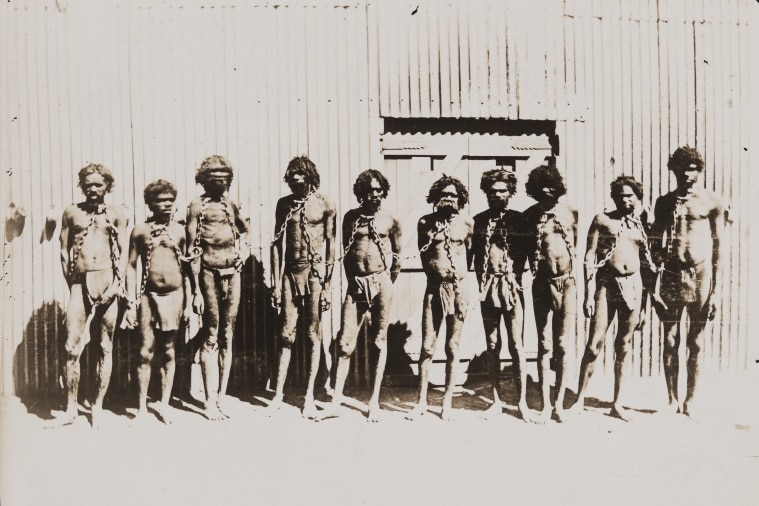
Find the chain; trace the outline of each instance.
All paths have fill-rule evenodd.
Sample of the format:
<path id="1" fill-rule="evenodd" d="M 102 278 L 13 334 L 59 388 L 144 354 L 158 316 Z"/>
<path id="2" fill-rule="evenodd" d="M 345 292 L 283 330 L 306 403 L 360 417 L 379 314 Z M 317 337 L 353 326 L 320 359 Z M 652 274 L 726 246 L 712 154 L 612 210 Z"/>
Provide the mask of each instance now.
<path id="1" fill-rule="evenodd" d="M 651 252 L 649 247 L 647 234 L 640 218 L 631 216 L 624 216 L 619 230 L 615 235 L 611 246 L 607 252 L 601 260 L 597 262 L 586 262 L 592 269 L 597 270 L 604 266 L 611 258 L 617 247 L 620 237 L 624 234 L 625 230 L 638 230 L 641 235 L 641 239 L 644 245 L 644 252 L 646 260 L 653 270 L 655 268 Z"/>
<path id="2" fill-rule="evenodd" d="M 175 253 L 177 261 L 181 270 L 182 262 L 187 260 L 187 257 L 184 257 L 181 250 L 178 245 L 169 234 L 168 229 L 169 225 L 173 222 L 173 212 L 168 224 L 162 224 L 150 223 L 151 230 L 147 240 L 140 288 L 138 296 L 135 302 L 135 306 L 139 306 L 146 289 L 148 277 L 151 265 L 151 258 L 154 245 L 154 241 L 162 235 L 166 235 Z"/>
<path id="3" fill-rule="evenodd" d="M 301 234 L 306 245 L 308 261 L 310 265 L 310 274 L 318 280 L 323 290 L 326 283 L 326 281 L 319 272 L 316 265 L 323 262 L 323 259 L 319 253 L 314 250 L 309 232 L 307 228 L 305 208 L 303 208 L 303 212 L 301 212 L 299 221 L 301 230 Z"/>
<path id="4" fill-rule="evenodd" d="M 490 248 L 497 223 L 503 219 L 506 213 L 505 209 L 496 216 L 491 216 L 489 219 L 485 236 L 483 263 L 482 270 L 482 284 L 480 287 L 481 292 L 484 288 L 484 285 L 489 268 L 489 254 Z M 522 287 L 517 282 L 513 270 L 513 262 L 510 256 L 508 242 L 506 235 L 506 227 L 504 226 L 502 237 L 503 237 L 504 247 L 503 256 L 506 260 L 506 271 L 503 273 L 508 281 L 515 286 L 521 291 Z"/>
<path id="5" fill-rule="evenodd" d="M 456 273 L 456 269 L 453 257 L 451 240 L 450 233 L 450 227 L 451 219 L 446 221 L 445 226 L 443 231 L 444 235 L 444 247 L 448 259 L 454 272 L 452 282 L 457 300 L 459 299 L 461 295 L 458 277 Z"/>
<path id="6" fill-rule="evenodd" d="M 72 256 L 69 262 L 69 276 L 74 271 L 76 264 L 81 253 L 81 248 L 84 241 L 94 223 L 96 215 L 105 213 L 105 204 L 100 204 L 94 213 L 87 212 L 89 219 L 87 227 L 83 230 L 82 235 L 78 237 L 76 243 L 73 248 Z"/>
<path id="7" fill-rule="evenodd" d="M 673 214 L 673 218 L 669 230 L 667 244 L 667 257 L 671 256 L 675 241 L 675 237 L 678 235 L 677 230 L 677 225 L 680 218 L 686 214 L 684 207 L 686 203 L 690 200 L 690 195 L 684 197 L 676 196 L 675 207 Z"/>
<path id="8" fill-rule="evenodd" d="M 542 258 L 542 252 L 543 238 L 546 232 L 546 225 L 550 219 L 553 219 L 564 242 L 570 255 L 570 270 L 569 268 L 570 277 L 573 277 L 572 272 L 575 255 L 574 246 L 569 239 L 568 231 L 553 211 L 547 211 L 541 215 L 538 226 L 537 235 L 537 241 L 536 250 L 533 256 L 533 260 L 531 264 L 533 274 L 537 273 L 539 267 L 539 263 Z"/>
<path id="9" fill-rule="evenodd" d="M 192 246 L 188 250 L 188 256 L 179 256 L 180 260 L 185 261 L 192 262 L 193 270 L 199 270 L 199 259 L 202 254 L 202 248 L 200 247 L 202 236 L 203 221 L 205 217 L 205 213 L 212 198 L 207 197 L 203 199 L 197 220 L 196 235 Z M 241 235 L 235 221 L 233 213 L 228 203 L 227 199 L 222 197 L 220 203 L 232 230 L 236 257 L 235 264 L 238 268 L 241 268 L 242 259 L 238 242 Z"/>
<path id="10" fill-rule="evenodd" d="M 274 244 L 278 242 L 284 234 L 288 223 L 294 216 L 297 212 L 304 209 L 306 203 L 312 196 L 317 195 L 316 190 L 312 190 L 302 199 L 292 201 L 295 205 L 290 208 L 279 230 L 276 232 L 271 244 Z"/>
<path id="11" fill-rule="evenodd" d="M 375 226 L 375 215 L 368 217 L 362 215 L 361 217 L 367 221 L 370 236 L 378 247 L 383 264 L 383 270 L 387 270 L 389 267 L 386 260 L 385 251 L 384 245 L 383 245 Z"/>

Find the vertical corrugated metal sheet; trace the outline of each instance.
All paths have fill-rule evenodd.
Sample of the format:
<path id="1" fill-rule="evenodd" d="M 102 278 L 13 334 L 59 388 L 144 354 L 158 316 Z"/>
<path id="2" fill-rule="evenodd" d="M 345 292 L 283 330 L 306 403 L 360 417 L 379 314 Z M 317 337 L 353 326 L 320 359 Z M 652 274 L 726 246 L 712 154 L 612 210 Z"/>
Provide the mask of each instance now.
<path id="1" fill-rule="evenodd" d="M 275 326 L 265 308 L 262 265 L 267 266 L 275 199 L 286 192 L 281 176 L 290 157 L 307 152 L 322 170 L 324 191 L 336 201 L 340 217 L 353 203 L 350 181 L 365 167 L 382 167 L 380 117 L 500 118 L 555 121 L 562 150 L 557 162 L 568 180 L 568 199 L 580 212 L 581 251 L 591 217 L 610 203 L 607 184 L 618 174 L 633 174 L 644 182 L 647 204 L 673 186 L 666 167 L 667 156 L 681 143 L 696 145 L 707 159 L 706 185 L 725 196 L 735 221 L 728 228 L 721 322 L 715 324 L 706 351 L 710 363 L 723 369 L 742 369 L 753 357 L 748 335 L 748 218 L 750 210 L 751 72 L 751 8 L 737 0 L 715 2 L 636 0 L 572 0 L 447 2 L 391 0 L 348 4 L 292 1 L 279 4 L 226 4 L 196 0 L 189 2 L 133 2 L 119 6 L 80 2 L 12 2 L 0 6 L 0 162 L 3 166 L 2 210 L 12 201 L 28 211 L 24 233 L 2 243 L 2 394 L 54 389 L 60 367 L 63 305 L 68 297 L 58 262 L 57 226 L 52 237 L 44 235 L 47 215 L 59 218 L 64 206 L 81 198 L 75 186 L 75 171 L 90 161 L 103 162 L 115 172 L 117 184 L 111 201 L 125 205 L 134 221 L 146 218 L 141 191 L 147 181 L 163 176 L 179 184 L 181 205 L 198 192 L 192 174 L 204 156 L 217 152 L 227 155 L 238 170 L 232 194 L 246 205 L 252 217 L 253 262 L 235 374 L 238 380 L 262 379 L 271 363 Z M 635 342 L 635 370 L 642 375 L 659 374 L 661 337 L 655 317 Z M 412 209 L 418 196 L 396 186 L 391 197 L 399 209 Z M 407 180 L 400 172 L 414 170 L 412 164 L 401 160 L 385 163 L 392 181 Z M 324 326 L 324 336 L 336 335 L 339 313 L 333 309 Z M 585 339 L 587 323 L 578 319 L 578 357 Z M 125 357 L 118 374 L 126 380 L 131 365 Z M 340 289 L 334 292 L 333 308 L 339 308 Z M 479 164 L 467 164 L 467 171 L 480 171 Z M 413 228 L 417 215 L 407 217 Z"/>

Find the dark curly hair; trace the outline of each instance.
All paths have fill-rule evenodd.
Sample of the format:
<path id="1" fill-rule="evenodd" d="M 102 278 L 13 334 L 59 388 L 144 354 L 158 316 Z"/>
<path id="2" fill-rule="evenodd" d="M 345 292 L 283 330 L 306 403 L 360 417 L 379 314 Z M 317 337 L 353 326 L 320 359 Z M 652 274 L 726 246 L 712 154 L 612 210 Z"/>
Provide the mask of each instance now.
<path id="1" fill-rule="evenodd" d="M 368 169 L 359 174 L 353 186 L 353 193 L 359 200 L 367 196 L 371 189 L 371 182 L 373 179 L 377 181 L 381 187 L 383 192 L 382 198 L 387 197 L 390 189 L 390 184 L 384 175 L 377 170 L 372 169 Z"/>
<path id="2" fill-rule="evenodd" d="M 291 178 L 296 174 L 301 174 L 305 177 L 305 182 L 315 189 L 320 187 L 320 176 L 314 163 L 305 155 L 301 155 L 293 158 L 288 164 L 284 177 L 284 181 L 289 183 Z"/>
<path id="3" fill-rule="evenodd" d="M 544 195 L 543 188 L 547 187 L 555 190 L 554 196 L 558 198 L 566 193 L 566 187 L 563 178 L 555 166 L 541 165 L 532 170 L 529 174 L 528 179 L 525 185 L 527 195 L 534 199 L 539 201 Z"/>
<path id="4" fill-rule="evenodd" d="M 176 197 L 178 193 L 176 186 L 172 183 L 163 179 L 158 179 L 148 184 L 145 188 L 143 194 L 145 203 L 150 206 L 157 198 L 160 194 L 169 193 Z"/>
<path id="5" fill-rule="evenodd" d="M 639 200 L 642 200 L 643 196 L 643 185 L 634 178 L 630 176 L 620 176 L 610 183 L 611 195 L 612 199 L 616 200 L 621 193 L 622 189 L 626 186 L 630 187 Z"/>
<path id="6" fill-rule="evenodd" d="M 450 185 L 454 185 L 458 195 L 458 204 L 461 209 L 468 201 L 468 192 L 465 185 L 457 178 L 444 175 L 442 177 L 434 182 L 430 188 L 427 198 L 427 202 L 434 204 L 439 200 L 443 189 Z"/>
<path id="7" fill-rule="evenodd" d="M 106 185 L 106 191 L 109 192 L 113 189 L 114 183 L 114 178 L 110 170 L 100 164 L 90 163 L 78 171 L 78 186 L 83 189 L 86 177 L 92 174 L 98 174 L 102 176 Z"/>
<path id="8" fill-rule="evenodd" d="M 517 185 L 517 180 L 516 176 L 513 172 L 502 169 L 492 169 L 484 172 L 481 177 L 480 188 L 483 192 L 487 193 L 495 183 L 500 182 L 506 183 L 508 192 L 513 195 L 516 191 Z"/>
<path id="9" fill-rule="evenodd" d="M 205 158 L 196 172 L 195 181 L 202 186 L 208 182 L 211 172 L 220 171 L 224 171 L 228 173 L 231 183 L 234 173 L 234 169 L 228 160 L 224 157 L 220 155 L 212 155 L 206 158 Z"/>
<path id="10" fill-rule="evenodd" d="M 687 146 L 682 146 L 675 150 L 673 154 L 670 157 L 667 165 L 669 170 L 676 172 L 684 170 L 693 164 L 698 171 L 702 171 L 704 168 L 704 161 L 700 153 L 694 148 Z"/>

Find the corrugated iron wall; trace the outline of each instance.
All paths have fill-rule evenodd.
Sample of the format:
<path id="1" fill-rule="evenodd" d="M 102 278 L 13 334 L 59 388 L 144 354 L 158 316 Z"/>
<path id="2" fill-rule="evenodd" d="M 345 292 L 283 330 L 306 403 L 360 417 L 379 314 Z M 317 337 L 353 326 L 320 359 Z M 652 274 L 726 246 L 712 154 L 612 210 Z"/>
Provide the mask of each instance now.
<path id="1" fill-rule="evenodd" d="M 232 192 L 251 213 L 254 254 L 244 327 L 256 329 L 244 338 L 235 369 L 242 378 L 264 375 L 273 354 L 273 328 L 260 296 L 263 292 L 260 262 L 267 266 L 275 200 L 286 192 L 281 175 L 289 158 L 307 152 L 322 171 L 324 192 L 336 200 L 340 216 L 353 204 L 350 182 L 361 169 L 383 166 L 380 147 L 381 117 L 463 117 L 556 120 L 561 152 L 557 162 L 568 178 L 568 200 L 580 210 L 582 238 L 593 215 L 609 204 L 608 183 L 619 174 L 632 174 L 643 181 L 649 202 L 672 186 L 666 167 L 667 155 L 684 142 L 698 147 L 707 158 L 706 185 L 725 195 L 732 208 L 720 322 L 714 326 L 707 350 L 710 362 L 724 369 L 742 369 L 753 356 L 748 338 L 748 243 L 750 136 L 751 43 L 757 40 L 748 27 L 757 9 L 740 0 L 621 1 L 575 0 L 440 2 L 426 0 L 341 3 L 331 2 L 226 5 L 196 0 L 189 2 L 132 2 L 119 6 L 90 2 L 6 2 L 0 8 L 0 162 L 3 168 L 2 210 L 12 202 L 27 209 L 27 221 L 19 238 L 6 234 L 2 252 L 2 394 L 54 388 L 59 369 L 62 314 L 67 295 L 58 260 L 59 221 L 51 236 L 45 217 L 59 218 L 64 205 L 80 199 L 74 173 L 89 161 L 101 161 L 114 170 L 117 184 L 111 201 L 123 205 L 138 223 L 146 216 L 140 190 L 151 180 L 162 176 L 179 184 L 181 205 L 197 192 L 192 172 L 206 154 L 224 153 L 238 169 Z M 660 336 L 655 319 L 636 340 L 635 367 L 642 376 L 659 372 Z M 339 314 L 333 310 L 324 325 L 325 335 L 336 335 Z M 580 319 L 577 349 L 585 342 L 584 323 Z M 336 290 L 332 307 L 339 308 L 340 291 Z M 131 364 L 121 364 L 124 379 Z"/>

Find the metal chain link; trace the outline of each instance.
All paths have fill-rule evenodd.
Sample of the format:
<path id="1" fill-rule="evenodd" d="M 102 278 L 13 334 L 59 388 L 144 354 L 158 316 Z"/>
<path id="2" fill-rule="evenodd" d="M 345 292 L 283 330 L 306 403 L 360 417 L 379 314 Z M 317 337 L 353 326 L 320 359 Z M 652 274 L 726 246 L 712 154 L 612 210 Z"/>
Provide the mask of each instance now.
<path id="1" fill-rule="evenodd" d="M 168 239 L 171 246 L 174 251 L 180 270 L 183 261 L 187 261 L 187 257 L 184 256 L 176 241 L 169 235 L 168 228 L 173 222 L 173 212 L 169 223 L 163 224 L 150 223 L 151 230 L 147 238 L 146 247 L 144 258 L 141 283 L 138 296 L 135 302 L 135 306 L 139 307 L 146 289 L 151 263 L 152 252 L 154 247 L 154 240 L 159 238 L 161 235 L 165 235 Z"/>
<path id="2" fill-rule="evenodd" d="M 549 220 L 553 219 L 564 242 L 570 255 L 570 263 L 569 274 L 570 278 L 574 279 L 572 271 L 575 257 L 575 251 L 574 246 L 569 239 L 569 234 L 566 228 L 558 218 L 554 211 L 546 211 L 541 216 L 539 220 L 537 234 L 537 243 L 531 266 L 533 274 L 537 273 L 539 267 L 539 263 L 542 258 L 542 252 L 543 238 L 546 232 L 546 226 Z"/>
<path id="3" fill-rule="evenodd" d="M 489 252 L 496 226 L 506 215 L 506 210 L 500 212 L 497 216 L 491 216 L 488 221 L 485 237 L 483 261 L 482 272 L 483 276 L 480 291 L 484 291 L 485 276 L 488 272 L 489 262 Z M 506 225 L 504 225 L 502 237 L 504 241 L 504 245 L 503 256 L 506 261 L 506 270 L 502 273 L 512 286 L 516 286 L 519 291 L 524 289 L 517 283 L 513 268 L 513 261 L 511 257 L 508 242 Z"/>

